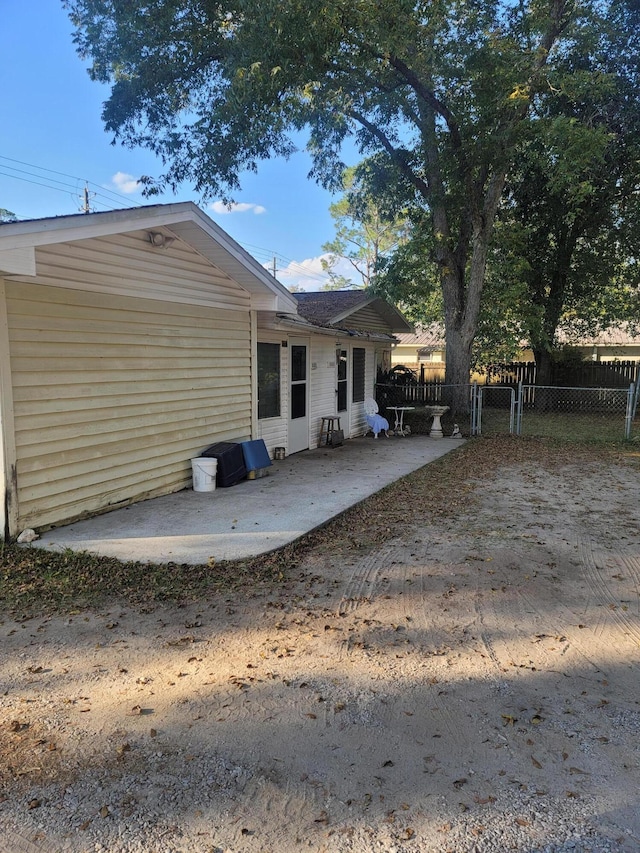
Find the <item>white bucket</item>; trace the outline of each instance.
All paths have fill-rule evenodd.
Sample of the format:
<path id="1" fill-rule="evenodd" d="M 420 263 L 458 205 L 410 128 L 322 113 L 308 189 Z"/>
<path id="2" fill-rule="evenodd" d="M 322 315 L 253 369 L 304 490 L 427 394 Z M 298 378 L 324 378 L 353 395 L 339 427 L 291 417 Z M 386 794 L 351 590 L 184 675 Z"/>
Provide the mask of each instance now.
<path id="1" fill-rule="evenodd" d="M 197 492 L 211 492 L 215 490 L 216 486 L 217 458 L 201 457 L 191 459 L 193 482 L 193 490 Z"/>

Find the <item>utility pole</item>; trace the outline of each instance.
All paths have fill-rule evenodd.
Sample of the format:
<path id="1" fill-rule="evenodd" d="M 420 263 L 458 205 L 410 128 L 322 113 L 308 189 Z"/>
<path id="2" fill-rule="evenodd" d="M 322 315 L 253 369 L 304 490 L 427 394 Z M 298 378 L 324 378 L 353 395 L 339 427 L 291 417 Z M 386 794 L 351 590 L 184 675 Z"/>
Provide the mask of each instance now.
<path id="1" fill-rule="evenodd" d="M 272 274 L 274 278 L 276 278 L 277 268 L 277 261 L 275 255 L 273 258 Z"/>
<path id="2" fill-rule="evenodd" d="M 90 194 L 87 183 L 86 183 L 83 191 L 81 211 L 86 214 L 91 213 L 90 200 Z"/>

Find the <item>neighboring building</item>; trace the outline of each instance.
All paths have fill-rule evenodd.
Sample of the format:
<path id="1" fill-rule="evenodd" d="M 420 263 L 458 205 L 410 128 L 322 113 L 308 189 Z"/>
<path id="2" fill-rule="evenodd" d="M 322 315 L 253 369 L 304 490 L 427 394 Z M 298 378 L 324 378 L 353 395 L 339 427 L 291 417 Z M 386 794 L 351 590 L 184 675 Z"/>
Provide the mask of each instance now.
<path id="1" fill-rule="evenodd" d="M 640 361 L 640 334 L 636 334 L 625 324 L 615 327 L 611 327 L 601 332 L 591 335 L 571 335 L 562 331 L 559 336 L 561 343 L 570 345 L 579 350 L 585 359 L 604 362 L 619 361 Z"/>
<path id="2" fill-rule="evenodd" d="M 190 459 L 215 442 L 264 438 L 271 455 L 276 445 L 290 453 L 317 446 L 321 419 L 339 409 L 346 438 L 364 431 L 363 398 L 373 395 L 376 365 L 389 359 L 394 330 L 411 328 L 393 308 L 359 294 L 363 302 L 334 323 L 305 319 L 298 300 L 195 205 L 184 203 L 2 224 L 0 234 L 0 535 L 13 536 L 26 527 L 43 528 L 191 485 Z"/>
<path id="3" fill-rule="evenodd" d="M 392 351 L 392 366 L 399 365 L 405 365 L 419 373 L 423 370 L 427 378 L 443 378 L 446 364 L 446 353 L 444 327 L 441 323 L 433 323 L 427 326 L 417 326 L 413 332 L 396 334 L 397 342 Z"/>
<path id="4" fill-rule="evenodd" d="M 417 326 L 414 333 L 400 333 L 396 335 L 398 341 L 392 351 L 392 365 L 401 364 L 414 370 L 419 374 L 424 371 L 425 378 L 437 378 L 444 375 L 446 364 L 446 353 L 444 327 L 441 323 L 434 323 L 424 327 Z M 583 358 L 595 361 L 640 361 L 640 334 L 635 334 L 624 324 L 593 335 L 573 335 L 560 331 L 558 337 L 560 343 L 572 346 L 582 354 Z M 514 361 L 534 361 L 533 351 L 524 346 Z M 473 377 L 482 382 L 482 376 Z"/>

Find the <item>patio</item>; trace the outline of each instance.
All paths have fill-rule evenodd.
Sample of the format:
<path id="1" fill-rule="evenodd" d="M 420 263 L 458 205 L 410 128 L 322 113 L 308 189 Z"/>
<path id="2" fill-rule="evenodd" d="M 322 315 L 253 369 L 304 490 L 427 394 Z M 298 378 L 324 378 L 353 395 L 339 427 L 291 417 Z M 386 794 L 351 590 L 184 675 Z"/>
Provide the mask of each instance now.
<path id="1" fill-rule="evenodd" d="M 33 545 L 52 550 L 70 549 L 141 562 L 204 564 L 211 560 L 237 560 L 269 552 L 292 542 L 397 480 L 462 445 L 459 439 L 436 439 L 414 435 L 406 437 L 352 439 L 335 448 L 324 447 L 296 454 L 274 463 L 269 469 L 269 475 L 208 493 L 186 490 L 141 502 L 45 532 Z M 435 495 L 433 500 L 446 500 L 446 496 Z"/>

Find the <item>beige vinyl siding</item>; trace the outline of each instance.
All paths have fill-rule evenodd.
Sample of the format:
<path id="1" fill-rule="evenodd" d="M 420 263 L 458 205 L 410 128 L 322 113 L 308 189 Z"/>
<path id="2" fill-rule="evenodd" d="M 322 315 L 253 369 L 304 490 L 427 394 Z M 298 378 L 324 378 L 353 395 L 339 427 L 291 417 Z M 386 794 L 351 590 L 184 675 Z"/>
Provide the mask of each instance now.
<path id="1" fill-rule="evenodd" d="M 136 296 L 164 301 L 206 305 L 222 309 L 237 308 L 249 308 L 249 295 L 224 273 L 177 238 L 167 249 L 155 248 L 149 243 L 146 230 L 38 247 L 37 252 L 38 278 L 48 285 L 114 295 Z"/>
<path id="2" fill-rule="evenodd" d="M 380 332 L 385 334 L 389 334 L 389 323 L 382 318 L 372 305 L 368 305 L 352 313 L 349 317 L 342 321 L 340 325 L 344 325 L 350 328 L 362 329 L 371 332 Z"/>
<path id="3" fill-rule="evenodd" d="M 137 499 L 177 490 L 191 484 L 190 458 L 215 441 L 248 439 L 251 431 L 250 312 L 134 298 L 53 287 L 7 282 L 7 304 L 14 407 L 20 528 L 46 526 Z"/>

